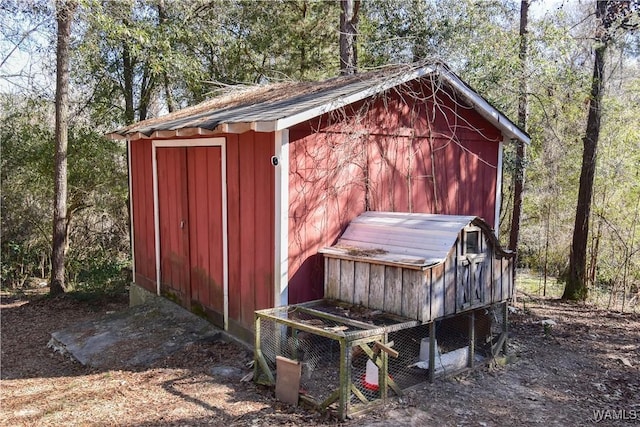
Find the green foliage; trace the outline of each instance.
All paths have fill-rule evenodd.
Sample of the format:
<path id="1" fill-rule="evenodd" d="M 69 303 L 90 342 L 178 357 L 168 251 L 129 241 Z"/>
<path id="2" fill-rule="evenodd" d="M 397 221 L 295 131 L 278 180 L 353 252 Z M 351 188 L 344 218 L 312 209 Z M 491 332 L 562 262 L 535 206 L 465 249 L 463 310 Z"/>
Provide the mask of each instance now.
<path id="1" fill-rule="evenodd" d="M 89 1 L 81 14 L 81 30 L 74 60 L 77 65 L 74 75 L 75 81 L 91 98 L 93 120 L 112 127 L 151 115 L 157 115 L 171 104 L 182 106 L 200 101 L 218 89 L 219 85 L 258 83 L 291 79 L 300 80 L 314 80 L 337 74 L 338 58 L 334 48 L 337 44 L 340 7 L 338 3 L 318 1 L 271 1 L 267 2 L 216 0 L 208 2 L 164 2 L 146 0 L 142 1 L 101 2 Z M 135 111 L 135 117 L 127 117 L 126 99 L 129 95 Z M 132 73 L 133 87 L 127 88 L 127 72 Z"/>
<path id="2" fill-rule="evenodd" d="M 52 194 L 52 167 L 53 148 L 51 143 L 53 135 L 51 129 L 47 128 L 43 119 L 49 113 L 44 102 L 31 100 L 22 104 L 10 97 L 2 99 L 3 125 L 0 131 L 0 141 L 2 148 L 1 164 L 2 228 L 2 286 L 19 287 L 31 276 L 41 277 L 47 263 L 50 249 L 50 217 Z"/>
<path id="3" fill-rule="evenodd" d="M 552 278 L 548 277 L 545 284 L 545 279 L 543 275 L 535 273 L 533 270 L 520 270 L 517 276 L 519 297 L 518 298 L 524 302 L 529 296 L 545 296 L 553 298 L 560 298 L 563 292 L 564 284 Z M 525 293 L 525 297 L 521 295 Z"/>
<path id="4" fill-rule="evenodd" d="M 104 253 L 94 253 L 84 255 L 83 257 L 86 261 L 80 262 L 78 258 L 72 258 L 69 268 L 78 272 L 71 282 L 72 286 L 71 292 L 76 298 L 85 299 L 90 299 L 96 297 L 107 297 L 123 295 L 127 292 L 128 286 L 131 282 L 131 278 L 128 273 L 130 265 L 129 261 L 124 259 L 118 260 L 113 258 L 108 252 Z"/>
<path id="5" fill-rule="evenodd" d="M 68 274 L 79 290 L 115 286 L 120 277 L 116 272 L 128 263 L 126 165 L 123 145 L 102 139 L 98 136 L 142 117 L 151 117 L 199 102 L 229 85 L 295 80 L 314 80 L 338 75 L 339 2 L 294 0 L 289 1 L 205 0 L 184 1 L 136 0 L 111 1 L 81 0 L 74 31 L 72 98 L 75 102 L 69 156 L 71 227 Z M 529 17 L 529 57 L 525 67 L 529 98 L 528 132 L 532 138 L 528 153 L 519 259 L 522 266 L 560 276 L 566 269 L 571 244 L 592 68 L 593 4 L 562 3 Z M 360 69 L 433 58 L 442 60 L 494 105 L 515 120 L 519 85 L 518 34 L 519 4 L 516 0 L 462 1 L 436 0 L 368 0 L 361 3 L 357 43 Z M 639 35 L 623 37 L 611 49 L 604 114 L 594 196 L 589 255 L 594 289 L 637 289 L 640 285 L 640 236 L 638 231 L 640 199 L 640 151 L 637 119 L 640 115 Z M 23 97 L 2 98 L 2 284 L 16 287 L 32 276 L 47 276 L 51 226 L 53 136 L 51 95 L 34 88 L 39 80 L 32 77 Z M 8 1 L 0 4 L 7 13 L 1 18 L 3 45 L 11 48 L 27 30 L 38 27 L 38 37 L 28 37 L 22 45 L 47 64 L 46 43 L 55 39 L 50 3 L 43 0 L 26 3 Z M 505 146 L 501 236 L 508 236 L 515 157 L 511 146 Z M 18 13 L 27 27 L 21 28 L 12 17 Z M 131 87 L 127 87 L 126 72 L 131 72 Z"/>
<path id="6" fill-rule="evenodd" d="M 640 114 L 638 100 L 640 100 L 640 77 L 630 78 L 623 77 L 612 81 L 610 88 L 611 94 L 605 100 L 601 143 L 593 202 L 592 233 L 601 240 L 597 265 L 597 280 L 595 285 L 604 284 L 610 287 L 629 287 L 633 283 L 640 285 L 640 263 L 637 256 L 640 252 L 640 231 L 638 224 L 640 217 L 640 129 L 636 126 L 629 126 Z"/>
<path id="7" fill-rule="evenodd" d="M 2 286 L 13 288 L 22 286 L 32 277 L 46 278 L 49 274 L 52 226 L 51 221 L 53 178 L 53 130 L 51 124 L 51 108 L 46 102 L 5 95 L 1 101 L 2 114 L 4 126 L 0 130 L 0 139 L 2 146 Z M 70 282 L 98 284 L 108 274 L 129 264 L 126 160 L 124 146 L 120 143 L 106 140 L 91 129 L 73 127 L 70 131 L 69 153 L 69 233 L 70 247 L 67 260 L 67 275 Z M 101 285 L 112 286 L 108 280 Z"/>

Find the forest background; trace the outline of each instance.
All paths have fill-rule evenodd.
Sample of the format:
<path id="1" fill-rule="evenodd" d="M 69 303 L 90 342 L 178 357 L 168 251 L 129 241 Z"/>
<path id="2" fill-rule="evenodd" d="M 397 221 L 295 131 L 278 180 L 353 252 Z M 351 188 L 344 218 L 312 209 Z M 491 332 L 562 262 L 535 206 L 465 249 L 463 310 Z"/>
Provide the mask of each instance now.
<path id="1" fill-rule="evenodd" d="M 126 146 L 121 142 L 106 140 L 103 135 L 121 126 L 191 105 L 217 94 L 242 86 L 292 80 L 316 80 L 339 75 L 340 1 L 128 0 L 117 1 L 79 0 L 71 32 L 68 225 L 66 282 L 78 292 L 120 293 L 126 287 L 130 266 Z M 500 236 L 506 243 L 510 234 L 515 172 L 520 163 L 526 168 L 519 246 L 519 265 L 539 278 L 536 291 L 544 293 L 568 273 L 594 62 L 595 2 L 565 1 L 549 2 L 533 1 L 528 20 L 528 50 L 523 69 L 520 56 L 520 1 L 370 0 L 357 3 L 357 70 L 364 71 L 391 64 L 441 60 L 512 120 L 516 121 L 523 75 L 528 102 L 526 129 L 533 139 L 523 163 L 518 161 L 514 145 L 506 149 Z M 56 53 L 56 3 L 47 1 L 0 0 L 1 227 L 1 287 L 17 289 L 43 284 L 51 274 L 51 263 Z M 606 55 L 601 125 L 588 237 L 586 275 L 590 300 L 624 310 L 636 303 L 640 285 L 640 109 L 640 37 L 627 32 L 611 41 Z"/>

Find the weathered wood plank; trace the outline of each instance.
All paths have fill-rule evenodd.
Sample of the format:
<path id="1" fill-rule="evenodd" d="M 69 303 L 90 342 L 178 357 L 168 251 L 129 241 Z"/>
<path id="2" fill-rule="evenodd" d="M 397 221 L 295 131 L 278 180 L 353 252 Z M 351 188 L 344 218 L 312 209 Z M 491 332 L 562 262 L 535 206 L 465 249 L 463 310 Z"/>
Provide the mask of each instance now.
<path id="1" fill-rule="evenodd" d="M 502 258 L 501 261 L 501 274 L 498 301 L 504 300 L 507 294 L 508 284 L 509 278 L 507 272 L 508 263 L 508 259 Z"/>
<path id="2" fill-rule="evenodd" d="M 453 254 L 446 259 L 444 268 L 445 274 L 445 315 L 455 314 L 456 310 L 456 306 L 457 274 L 456 270 L 457 264 Z"/>
<path id="3" fill-rule="evenodd" d="M 325 297 L 331 299 L 339 299 L 340 283 L 340 260 L 335 258 L 325 258 Z"/>
<path id="4" fill-rule="evenodd" d="M 422 248 L 426 248 L 443 249 L 448 250 L 452 245 L 457 232 L 448 231 L 428 230 L 430 239 L 426 240 L 423 234 L 410 229 L 406 229 L 397 227 L 392 227 L 371 226 L 362 224 L 358 224 L 348 228 L 341 238 L 357 241 L 372 242 L 378 242 L 395 246 L 407 247 L 407 243 L 413 243 L 409 246 L 414 246 Z"/>
<path id="5" fill-rule="evenodd" d="M 445 230 L 450 230 L 456 232 L 467 224 L 474 218 L 469 216 L 462 216 L 450 215 L 444 216 L 440 215 L 418 214 L 409 214 L 401 212 L 366 212 L 353 220 L 351 224 L 358 224 L 375 225 L 385 227 L 392 226 L 405 229 L 424 230 L 430 230 L 434 229 Z"/>
<path id="6" fill-rule="evenodd" d="M 446 280 L 445 265 L 440 265 L 431 269 L 432 274 L 431 277 L 431 302 L 430 319 L 434 319 L 445 315 L 446 285 L 445 278 Z M 453 284 L 449 285 L 453 287 Z"/>
<path id="7" fill-rule="evenodd" d="M 383 310 L 389 312 L 396 314 L 401 314 L 402 297 L 401 299 L 402 291 L 402 269 L 399 267 L 385 267 L 385 281 L 384 302 L 384 306 Z"/>
<path id="8" fill-rule="evenodd" d="M 333 247 L 331 248 L 324 248 L 318 251 L 326 256 L 324 257 L 329 257 L 366 262 L 372 264 L 378 264 L 394 266 L 402 266 L 406 268 L 417 269 L 422 269 L 423 266 L 428 265 L 435 264 L 442 261 L 441 259 L 427 259 L 423 257 L 418 257 L 400 254 L 386 254 L 364 255 L 353 255 L 347 250 Z M 360 249 L 367 249 L 365 246 Z M 377 249 L 379 248 L 372 247 L 371 249 Z"/>
<path id="9" fill-rule="evenodd" d="M 420 272 L 419 282 L 418 287 L 416 294 L 417 312 L 417 320 L 423 321 L 427 321 L 430 317 L 430 295 L 431 269 L 427 269 L 427 270 Z"/>
<path id="10" fill-rule="evenodd" d="M 353 303 L 355 274 L 354 271 L 354 261 L 350 260 L 340 260 L 340 283 L 339 300 L 351 303 Z"/>
<path id="11" fill-rule="evenodd" d="M 496 274 L 495 280 L 493 282 L 493 302 L 497 302 L 500 301 L 500 289 L 502 286 L 502 258 L 495 260 L 495 264 Z"/>
<path id="12" fill-rule="evenodd" d="M 482 296 L 483 304 L 491 304 L 491 293 L 492 271 L 492 261 L 493 253 L 490 251 L 487 256 L 483 262 L 483 273 L 482 277 L 483 281 L 482 286 Z"/>
<path id="13" fill-rule="evenodd" d="M 262 371 L 267 377 L 268 384 L 270 385 L 275 383 L 275 379 L 261 350 L 258 348 L 255 352 L 255 358 L 257 361 Z"/>
<path id="14" fill-rule="evenodd" d="M 360 304 L 364 306 L 368 306 L 369 300 L 370 277 L 369 276 L 370 268 L 370 264 L 363 262 L 355 262 L 355 277 L 353 301 L 354 304 Z"/>
<path id="15" fill-rule="evenodd" d="M 369 403 L 369 401 L 359 389 L 352 383 L 351 384 L 350 388 L 352 393 L 363 403 Z"/>
<path id="16" fill-rule="evenodd" d="M 410 270 L 401 271 L 402 276 L 401 295 L 401 310 L 400 314 L 412 319 L 419 319 L 418 307 L 420 302 L 417 297 L 422 283 L 421 279 L 423 275 L 422 271 Z"/>
<path id="17" fill-rule="evenodd" d="M 514 267 L 513 258 L 507 258 L 504 260 L 506 265 L 504 275 L 506 273 L 508 286 L 507 287 L 506 294 L 502 296 L 505 300 L 511 298 L 514 294 L 514 287 L 512 270 Z"/>
<path id="18" fill-rule="evenodd" d="M 306 307 L 300 304 L 296 306 L 300 312 L 309 313 L 317 317 L 327 319 L 337 323 L 344 323 L 345 325 L 349 325 L 357 327 L 357 328 L 366 330 L 369 329 L 376 329 L 379 327 L 372 324 L 359 321 L 340 316 L 314 309 L 310 307 Z"/>
<path id="19" fill-rule="evenodd" d="M 383 240 L 382 242 L 361 240 L 352 240 L 342 236 L 337 247 L 333 247 L 338 249 L 343 248 L 349 251 L 354 251 L 356 254 L 358 250 L 368 250 L 377 252 L 382 255 L 387 254 L 402 255 L 412 257 L 420 258 L 424 259 L 425 257 L 443 260 L 451 246 L 442 245 L 436 248 L 428 248 L 413 247 L 405 242 L 398 241 L 394 242 Z M 376 257 L 378 255 L 374 253 L 372 256 Z M 370 253 L 364 256 L 371 256 Z"/>
<path id="20" fill-rule="evenodd" d="M 494 303 L 499 301 L 499 291 L 501 279 L 502 271 L 501 259 L 493 259 L 492 262 L 493 268 L 491 288 L 491 302 Z"/>
<path id="21" fill-rule="evenodd" d="M 369 307 L 375 309 L 384 309 L 384 294 L 385 290 L 384 286 L 385 278 L 385 265 L 372 264 L 370 268 L 369 284 L 370 282 L 369 291 Z"/>
<path id="22" fill-rule="evenodd" d="M 456 313 L 461 311 L 464 309 L 465 301 L 465 294 L 468 297 L 469 282 L 471 281 L 471 263 L 463 259 L 459 259 L 456 263 L 456 273 L 457 277 L 456 282 L 456 302 L 455 307 Z"/>

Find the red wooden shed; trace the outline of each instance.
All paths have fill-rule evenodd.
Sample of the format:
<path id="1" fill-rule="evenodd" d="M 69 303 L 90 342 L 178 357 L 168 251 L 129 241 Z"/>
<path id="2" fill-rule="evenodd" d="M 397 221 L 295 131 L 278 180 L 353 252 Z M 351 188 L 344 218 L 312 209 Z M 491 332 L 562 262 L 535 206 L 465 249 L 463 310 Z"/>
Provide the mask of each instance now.
<path id="1" fill-rule="evenodd" d="M 312 83 L 279 83 L 239 90 L 165 116 L 137 123 L 112 134 L 128 142 L 134 272 L 134 286 L 168 297 L 244 339 L 251 337 L 255 310 L 323 298 L 323 260 L 318 249 L 334 244 L 349 222 L 364 211 L 397 211 L 478 216 L 498 229 L 503 144 L 515 139 L 528 143 L 530 138 L 441 63 L 417 67 L 396 67 Z"/>

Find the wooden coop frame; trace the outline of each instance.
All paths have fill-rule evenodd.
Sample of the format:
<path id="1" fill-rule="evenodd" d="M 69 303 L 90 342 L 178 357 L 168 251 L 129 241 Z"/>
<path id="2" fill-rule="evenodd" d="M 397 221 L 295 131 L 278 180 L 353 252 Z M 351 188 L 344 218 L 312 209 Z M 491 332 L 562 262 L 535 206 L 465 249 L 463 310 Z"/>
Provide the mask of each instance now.
<path id="1" fill-rule="evenodd" d="M 450 372 L 437 372 L 436 321 L 425 323 L 377 310 L 368 310 L 373 314 L 366 322 L 355 319 L 347 313 L 367 311 L 364 307 L 333 300 L 318 300 L 310 302 L 256 311 L 255 324 L 255 345 L 254 380 L 262 385 L 276 386 L 276 377 L 281 375 L 275 359 L 285 356 L 298 363 L 305 359 L 298 349 L 306 347 L 297 345 L 305 339 L 301 335 L 320 337 L 316 342 L 326 353 L 334 342 L 339 347 L 334 364 L 338 374 L 328 393 L 322 396 L 301 393 L 297 390 L 288 390 L 301 401 L 322 412 L 330 412 L 341 420 L 367 411 L 387 401 L 390 391 L 401 397 L 405 390 L 418 386 L 426 381 L 432 382 L 439 375 L 454 375 L 475 366 L 475 319 L 477 310 L 471 310 L 461 316 L 468 319 L 468 344 L 463 365 Z M 410 370 L 406 363 L 416 361 L 417 352 L 405 348 L 407 334 L 417 338 L 428 336 L 428 368 L 422 371 Z M 365 354 L 367 363 L 372 362 L 377 368 L 377 388 L 375 393 L 368 392 L 363 386 L 364 371 L 353 365 L 357 353 Z M 490 342 L 490 357 L 494 357 L 506 346 L 507 304 L 497 304 L 502 314 L 501 330 L 497 340 Z M 396 342 L 403 335 L 405 340 Z"/>
<path id="2" fill-rule="evenodd" d="M 307 364 L 308 376 L 317 375 L 316 382 L 337 370 L 339 374 L 330 384 L 331 393 L 326 395 L 298 394 L 298 398 L 322 411 L 333 411 L 341 420 L 387 400 L 389 390 L 401 396 L 405 389 L 435 378 L 439 374 L 452 375 L 475 366 L 477 344 L 482 344 L 484 356 L 495 357 L 501 350 L 506 354 L 508 327 L 508 301 L 513 293 L 513 254 L 501 248 L 490 227 L 478 217 L 391 212 L 365 212 L 351 222 L 335 245 L 321 250 L 325 257 L 325 299 L 316 301 L 256 311 L 255 324 L 255 381 L 275 386 L 278 373 L 276 358 L 286 359 L 293 364 Z M 366 366 L 373 365 L 372 372 L 377 369 L 376 393 L 368 392 L 361 365 L 352 364 L 357 353 L 366 355 Z M 456 335 L 442 352 L 439 345 L 448 339 L 447 334 Z M 312 373 L 320 366 L 327 371 L 324 375 Z M 298 390 L 288 390 L 295 403 Z M 480 312 L 492 312 L 495 321 Z M 288 383 L 300 384 L 300 368 L 297 380 Z M 340 351 L 331 350 L 336 344 Z M 450 332 L 443 326 L 448 323 Z"/>
<path id="3" fill-rule="evenodd" d="M 351 372 L 352 347 L 358 347 L 375 363 L 379 370 L 379 388 L 382 401 L 386 401 L 389 387 L 401 396 L 403 391 L 388 374 L 388 355 L 398 354 L 388 345 L 387 336 L 391 332 L 416 326 L 419 322 L 394 316 L 388 318 L 393 324 L 380 327 L 322 311 L 317 308 L 327 305 L 325 299 L 283 307 L 256 311 L 255 370 L 254 379 L 265 385 L 275 385 L 275 379 L 264 352 L 263 336 L 261 327 L 265 321 L 270 321 L 277 325 L 288 325 L 293 331 L 293 336 L 297 336 L 300 332 L 308 332 L 337 342 L 340 348 L 339 365 L 339 384 L 323 401 L 318 401 L 304 395 L 299 396 L 302 401 L 323 412 L 329 410 L 333 404 L 337 402 L 336 415 L 341 419 L 369 409 L 378 402 L 370 401 L 353 383 Z M 321 328 L 299 321 L 291 320 L 281 314 L 296 311 L 329 321 L 339 326 L 330 328 Z M 352 392 L 362 403 L 355 412 L 350 408 L 349 399 Z M 277 337 L 276 342 L 284 342 L 283 337 Z"/>
<path id="4" fill-rule="evenodd" d="M 490 226 L 478 217 L 413 213 L 383 212 L 365 212 L 352 221 L 335 245 L 319 250 L 325 256 L 325 297 L 380 310 L 424 322 L 431 321 L 509 300 L 514 294 L 513 270 L 514 253 L 502 249 Z"/>

